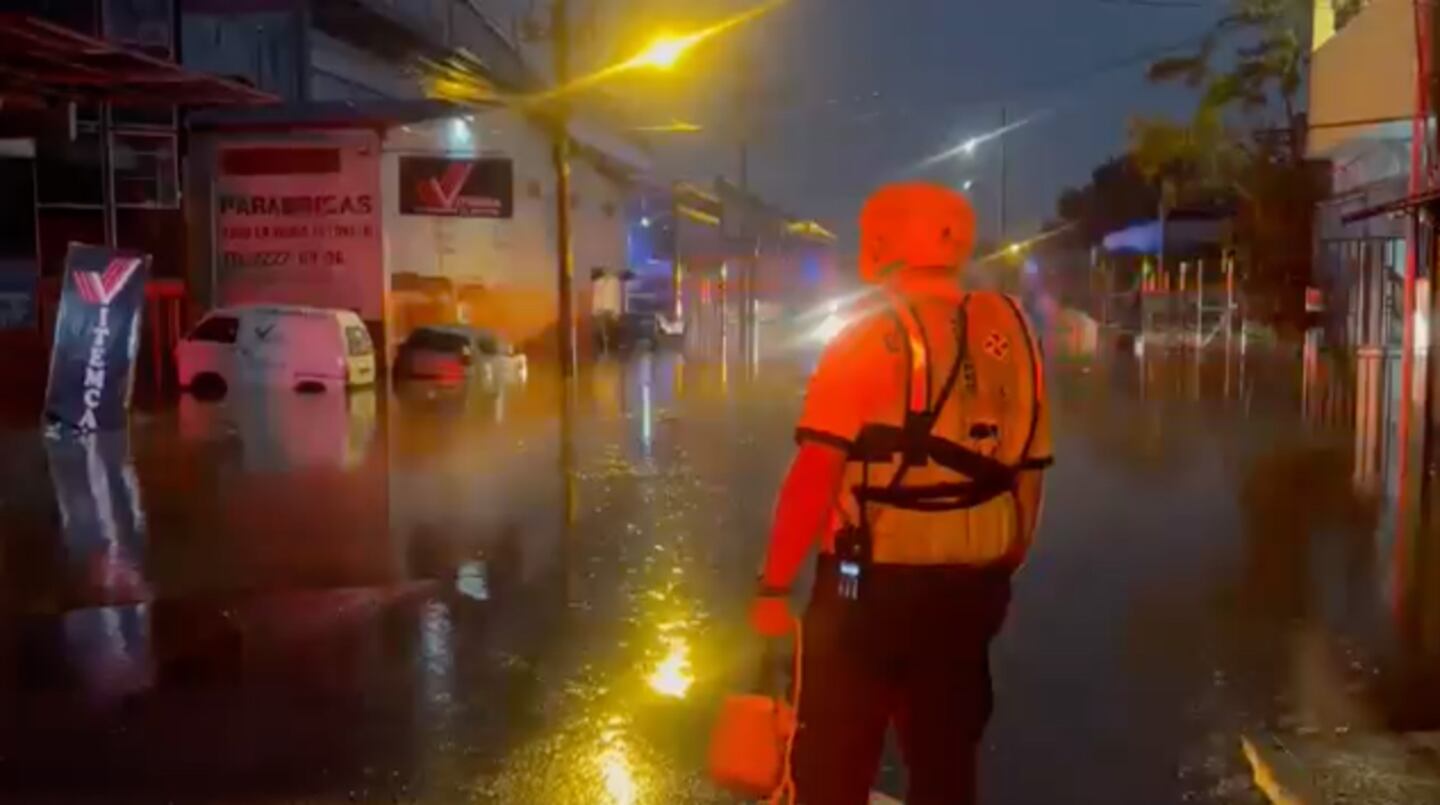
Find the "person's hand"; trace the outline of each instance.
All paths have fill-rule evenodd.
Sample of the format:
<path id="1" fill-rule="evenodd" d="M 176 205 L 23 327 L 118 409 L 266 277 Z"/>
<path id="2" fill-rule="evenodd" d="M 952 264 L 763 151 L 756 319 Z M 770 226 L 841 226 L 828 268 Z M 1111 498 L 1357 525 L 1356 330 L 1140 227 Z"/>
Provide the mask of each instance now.
<path id="1" fill-rule="evenodd" d="M 772 639 L 784 637 L 792 633 L 794 619 L 789 606 L 788 594 L 780 594 L 769 592 L 761 592 L 753 601 L 750 612 L 751 627 L 763 638 Z"/>

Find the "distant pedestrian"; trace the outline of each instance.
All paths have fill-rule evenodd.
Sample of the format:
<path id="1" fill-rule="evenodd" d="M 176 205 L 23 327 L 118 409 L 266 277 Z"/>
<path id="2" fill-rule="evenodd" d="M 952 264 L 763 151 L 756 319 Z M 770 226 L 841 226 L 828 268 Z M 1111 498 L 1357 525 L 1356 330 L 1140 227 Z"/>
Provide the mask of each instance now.
<path id="1" fill-rule="evenodd" d="M 963 291 L 958 280 L 974 243 L 974 212 L 965 198 L 943 187 L 917 183 L 884 187 L 867 202 L 861 216 L 860 277 L 878 286 L 884 301 L 852 323 L 828 346 L 812 379 L 796 434 L 799 449 L 782 487 L 752 623 L 765 637 L 782 637 L 793 628 L 787 598 L 801 564 L 817 541 L 821 554 L 804 624 L 798 731 L 791 760 L 799 801 L 816 805 L 867 803 L 889 725 L 894 724 L 909 775 L 906 802 L 912 805 L 971 803 L 976 797 L 976 750 L 992 706 L 988 649 L 1008 610 L 1011 578 L 1032 543 L 1042 499 L 1042 472 L 1053 460 L 1040 348 L 1017 302 L 999 293 Z"/>

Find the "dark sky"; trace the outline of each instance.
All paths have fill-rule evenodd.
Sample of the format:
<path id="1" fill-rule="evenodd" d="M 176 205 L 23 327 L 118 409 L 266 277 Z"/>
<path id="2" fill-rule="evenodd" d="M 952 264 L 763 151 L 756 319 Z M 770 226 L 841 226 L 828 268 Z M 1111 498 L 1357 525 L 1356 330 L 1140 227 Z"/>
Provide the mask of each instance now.
<path id="1" fill-rule="evenodd" d="M 1002 101 L 1011 120 L 1035 116 L 1035 121 L 1006 136 L 1010 235 L 1033 233 L 1052 211 L 1060 189 L 1084 182 L 1095 164 L 1124 149 L 1127 119 L 1134 114 L 1186 115 L 1194 100 L 1184 89 L 1148 86 L 1143 76 L 1148 54 L 1197 38 L 1219 14 L 1224 0 L 790 0 L 782 9 L 696 54 L 672 75 L 634 79 L 616 90 L 649 99 L 658 118 L 676 114 L 707 126 L 703 135 L 669 135 L 657 144 L 662 167 L 670 173 L 703 180 L 736 173 L 734 131 L 748 115 L 758 132 L 751 160 L 751 187 L 799 215 L 818 218 L 853 239 L 853 221 L 864 196 L 881 181 L 920 176 L 957 185 L 970 177 L 983 232 L 994 235 L 998 216 L 999 142 L 983 144 L 974 159 L 952 158 L 922 170 L 917 163 L 972 136 L 999 127 Z M 752 90 L 737 94 L 734 81 L 749 71 Z M 747 7 L 750 0 L 714 0 L 717 6 Z M 736 70 L 748 58 L 752 69 Z"/>

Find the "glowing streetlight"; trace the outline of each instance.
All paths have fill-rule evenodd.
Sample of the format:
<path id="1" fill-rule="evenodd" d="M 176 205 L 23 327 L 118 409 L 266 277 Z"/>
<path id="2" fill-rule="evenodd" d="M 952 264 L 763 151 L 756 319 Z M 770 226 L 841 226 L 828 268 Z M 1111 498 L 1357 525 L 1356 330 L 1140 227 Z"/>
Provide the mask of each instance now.
<path id="1" fill-rule="evenodd" d="M 625 66 L 633 68 L 646 67 L 662 70 L 670 70 L 685 53 L 703 38 L 703 32 L 683 36 L 661 35 L 655 38 L 646 48 L 626 62 Z"/>
<path id="2" fill-rule="evenodd" d="M 974 156 L 980 142 L 979 138 L 973 137 L 964 142 L 961 146 L 961 150 L 965 156 Z"/>
<path id="3" fill-rule="evenodd" d="M 1018 243 L 1011 243 L 1007 250 L 1011 256 L 1019 256 L 1023 250 L 1022 244 Z"/>
<path id="4" fill-rule="evenodd" d="M 974 179 L 968 179 L 963 182 L 962 186 L 962 190 L 967 191 L 971 190 L 974 185 Z"/>
<path id="5" fill-rule="evenodd" d="M 679 120 L 674 120 L 666 124 L 640 126 L 630 127 L 630 131 L 649 133 L 696 133 L 704 131 L 704 126 L 690 122 Z"/>

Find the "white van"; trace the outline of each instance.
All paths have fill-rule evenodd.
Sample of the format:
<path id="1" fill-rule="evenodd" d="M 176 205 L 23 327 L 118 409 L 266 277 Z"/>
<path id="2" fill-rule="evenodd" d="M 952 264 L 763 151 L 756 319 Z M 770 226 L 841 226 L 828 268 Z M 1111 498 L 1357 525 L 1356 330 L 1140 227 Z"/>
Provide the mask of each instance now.
<path id="1" fill-rule="evenodd" d="M 207 314 L 175 348 L 180 386 L 200 395 L 221 396 L 229 388 L 239 386 L 277 386 L 299 391 L 340 391 L 351 387 L 373 385 L 376 377 L 376 362 L 373 344 L 361 319 L 351 311 L 284 305 L 251 305 L 217 309 Z"/>

